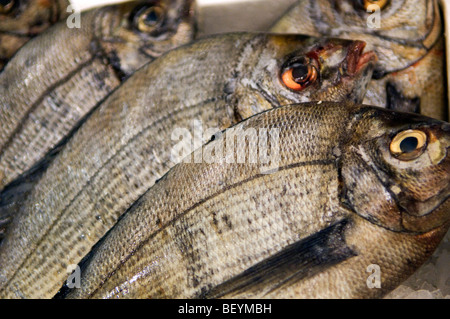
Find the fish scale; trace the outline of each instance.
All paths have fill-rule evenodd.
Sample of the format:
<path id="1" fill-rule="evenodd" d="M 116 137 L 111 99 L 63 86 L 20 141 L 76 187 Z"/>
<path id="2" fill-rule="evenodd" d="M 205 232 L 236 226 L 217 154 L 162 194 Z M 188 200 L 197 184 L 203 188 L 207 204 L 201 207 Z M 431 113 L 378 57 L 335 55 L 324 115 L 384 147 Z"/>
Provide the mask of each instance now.
<path id="1" fill-rule="evenodd" d="M 122 213 L 146 188 L 137 189 L 135 193 L 129 194 L 134 188 L 135 181 L 148 181 L 147 185 L 161 175 L 154 175 L 153 170 L 145 168 L 142 164 L 146 158 L 130 157 L 128 153 L 136 149 L 142 149 L 143 142 L 158 138 L 161 144 L 170 139 L 171 131 L 167 131 L 157 137 L 153 136 L 154 130 L 163 127 L 163 123 L 158 125 L 159 119 L 164 119 L 176 112 L 166 108 L 165 105 L 154 105 L 160 109 L 154 111 L 156 121 L 137 121 L 137 118 L 143 119 L 149 118 L 143 116 L 141 109 L 137 109 L 137 116 L 134 120 L 124 116 L 121 112 L 113 112 L 105 114 L 102 107 L 93 115 L 93 119 L 85 124 L 97 127 L 103 127 L 102 131 L 115 132 L 107 126 L 120 127 L 124 129 L 129 126 L 123 124 L 117 125 L 122 121 L 144 124 L 144 127 L 135 127 L 134 132 L 128 129 L 125 135 L 112 133 L 114 136 L 95 134 L 100 140 L 106 136 L 108 140 L 92 143 L 92 129 L 84 127 L 80 134 L 84 133 L 89 135 L 89 139 L 80 138 L 74 141 L 81 141 L 84 145 L 79 147 L 75 144 L 75 149 L 80 149 L 79 157 L 73 158 L 79 162 L 66 161 L 64 151 L 62 155 L 61 165 L 57 162 L 54 166 L 58 171 L 51 170 L 46 172 L 42 180 L 37 184 L 35 189 L 36 193 L 29 202 L 29 207 L 33 208 L 33 201 L 42 194 L 48 202 L 53 211 L 57 212 L 66 218 L 73 219 L 72 223 L 82 221 L 88 217 L 93 219 L 95 227 L 91 232 L 94 238 L 99 238 L 108 230 L 106 226 L 94 220 L 96 215 L 90 214 L 95 203 L 101 199 L 110 202 L 114 207 L 106 205 L 98 205 L 96 214 L 100 214 L 107 221 L 107 225 L 112 225 L 118 216 L 110 212 Z M 38 268 L 41 262 L 48 263 L 51 256 L 58 261 L 57 255 L 52 255 L 59 245 L 61 250 L 67 250 L 67 247 L 73 247 L 67 254 L 68 261 L 64 264 L 74 263 L 77 253 L 76 246 L 81 246 L 87 252 L 90 248 L 89 244 L 85 246 L 74 234 L 79 229 L 71 227 L 72 233 L 67 236 L 72 241 L 64 243 L 54 243 L 48 246 L 49 251 L 35 255 L 34 259 L 30 258 L 24 266 L 22 275 L 18 274 L 14 278 L 19 282 L 27 282 L 29 287 L 33 287 L 34 276 L 29 276 L 28 269 Z M 84 176 L 75 177 L 75 173 L 83 173 L 82 169 L 78 170 L 75 167 L 84 165 L 86 152 L 93 154 L 105 154 L 97 157 L 107 164 L 103 167 L 96 161 L 92 163 L 98 168 L 92 171 L 92 177 Z M 180 111 L 183 111 L 179 117 L 172 119 L 182 127 L 189 125 L 193 114 L 197 112 L 194 105 L 193 111 L 187 106 L 182 106 Z M 55 183 L 53 176 L 65 176 L 66 164 L 71 166 L 72 173 L 71 178 L 76 178 L 80 181 L 85 180 L 85 185 L 78 183 L 71 183 L 64 185 Z M 150 69 L 152 73 L 147 75 L 145 79 L 154 79 L 155 84 L 154 89 L 170 100 L 170 96 L 165 94 L 163 89 L 164 83 L 158 81 L 158 70 Z M 46 236 L 51 237 L 65 231 L 64 219 L 60 220 L 54 217 L 56 224 L 52 224 Z M 220 105 L 216 102 L 209 107 L 200 102 L 198 105 L 202 107 L 205 118 L 216 118 L 219 114 L 214 110 Z M 147 90 L 147 86 L 137 85 L 132 80 L 127 82 L 130 88 L 142 87 L 143 91 Z M 123 95 L 121 100 L 114 100 L 115 105 L 119 107 L 128 99 L 128 95 Z M 58 202 L 66 207 L 52 205 L 53 199 L 61 196 L 63 200 Z M 130 180 L 126 181 L 122 179 L 124 169 L 129 171 Z M 105 126 L 100 125 L 102 118 L 98 122 L 96 113 L 104 115 Z M 120 197 L 107 195 L 107 194 L 128 195 L 125 202 L 120 201 Z M 39 219 L 32 223 L 36 229 L 41 228 Z M 44 268 L 42 271 L 44 276 L 54 276 Z M 110 149 L 109 145 L 115 145 L 119 152 L 115 154 L 115 149 Z M 147 130 L 146 135 L 142 134 L 143 130 L 152 126 L 152 130 Z M 53 289 L 58 289 L 62 283 L 57 282 Z M 42 287 L 37 287 L 36 292 L 41 294 Z M 81 231 L 86 232 L 90 227 L 82 227 Z M 180 66 L 175 64 L 170 68 L 175 70 Z M 219 47 L 216 51 L 228 52 Z M 122 142 L 123 146 L 119 148 L 117 142 Z M 133 174 L 132 170 L 137 170 L 140 174 Z M 31 238 L 30 243 L 34 243 L 38 241 Z M 204 92 L 198 97 L 194 94 L 194 98 L 201 98 Z M 137 82 L 142 81 L 140 77 L 136 77 Z M 46 176 L 48 176 L 52 182 L 48 183 Z M 72 140 L 67 147 L 72 148 Z M 111 176 L 117 176 L 115 180 L 111 180 Z M 67 193 L 76 197 L 66 197 Z M 127 141 L 124 137 L 128 137 L 132 142 Z M 225 117 L 224 113 L 217 118 Z M 120 186 L 119 190 L 116 186 L 117 182 Z M 108 138 L 115 138 L 113 142 Z M 55 193 L 53 198 L 50 192 Z M 16 236 L 21 236 L 19 231 Z M 47 256 L 44 260 L 41 256 Z M 136 96 L 141 95 L 138 91 Z M 97 233 L 93 232 L 98 228 Z M 140 138 L 135 140 L 136 136 Z M 141 144 L 140 148 L 136 146 Z M 21 222 L 19 218 L 17 223 Z M 122 165 L 124 161 L 126 165 Z"/>
<path id="2" fill-rule="evenodd" d="M 89 10 L 80 15 L 80 28 L 69 28 L 64 21 L 52 27 L 41 36 L 32 40 L 16 54 L 0 76 L 0 121 L 2 128 L 0 135 L 0 190 L 39 163 L 48 153 L 65 140 L 101 101 L 137 69 L 166 51 L 188 42 L 193 38 L 193 21 L 186 11 L 192 3 L 188 0 L 163 0 L 159 1 L 141 1 Z M 144 32 L 133 21 L 140 12 L 134 13 L 135 9 L 151 7 L 157 5 L 165 5 L 164 18 L 165 27 L 163 31 L 156 29 L 158 34 Z"/>
<path id="3" fill-rule="evenodd" d="M 117 269 L 108 267 L 117 263 L 115 256 L 120 256 L 124 253 L 118 255 L 106 253 L 95 257 L 95 259 L 100 258 L 107 263 L 106 267 L 110 269 L 114 269 L 112 277 L 108 277 L 107 284 L 100 287 L 100 292 L 89 293 L 89 287 L 93 285 L 104 277 L 105 275 L 98 277 L 101 279 L 95 279 L 90 277 L 91 269 L 87 269 L 82 273 L 89 277 L 87 282 L 82 282 L 83 289 L 79 291 L 74 291 L 73 297 L 80 298 L 84 298 L 88 296 L 93 298 L 110 297 L 114 297 L 115 291 L 114 285 L 129 274 L 128 263 L 136 267 L 135 269 L 140 269 L 142 264 L 147 264 L 149 259 L 142 256 L 160 256 L 163 260 L 163 256 L 167 255 L 168 265 L 158 263 L 161 270 L 149 278 L 145 278 L 144 281 L 137 284 L 147 288 L 136 295 L 131 294 L 126 296 L 139 298 L 154 297 L 167 297 L 171 298 L 184 297 L 195 297 L 191 287 L 186 287 L 180 284 L 175 285 L 174 282 L 187 282 L 183 279 L 177 278 L 177 273 L 183 273 L 183 269 L 192 264 L 187 260 L 183 259 L 183 253 L 180 254 L 180 250 L 175 247 L 167 249 L 164 244 L 168 242 L 167 240 L 161 240 L 165 237 L 172 238 L 174 230 L 184 221 L 176 221 L 166 230 L 162 230 L 168 233 L 167 235 L 161 234 L 157 234 L 152 238 L 143 243 L 144 246 L 133 247 L 126 249 L 133 252 L 130 259 L 126 259 L 126 263 L 120 261 Z M 309 179 L 308 183 L 304 183 L 300 188 L 298 184 L 288 190 L 292 192 L 291 196 L 283 196 L 283 201 L 274 203 L 277 207 L 272 207 L 249 205 L 254 207 L 234 207 L 233 202 L 229 202 L 229 196 L 222 194 L 218 195 L 219 199 L 212 199 L 211 208 L 208 208 L 209 201 L 206 201 L 206 210 L 194 209 L 189 212 L 188 216 L 184 215 L 181 219 L 188 219 L 191 227 L 182 229 L 185 231 L 187 229 L 194 234 L 197 227 L 204 227 L 203 223 L 200 222 L 211 218 L 208 213 L 212 211 L 216 212 L 216 218 L 220 219 L 222 215 L 238 215 L 233 217 L 245 219 L 242 223 L 231 220 L 232 225 L 244 224 L 240 230 L 245 234 L 251 234 L 254 226 L 255 230 L 264 231 L 258 229 L 258 223 L 263 223 L 265 217 L 274 225 L 271 230 L 270 237 L 284 238 L 292 235 L 292 231 L 297 228 L 301 228 L 302 223 L 311 224 L 311 226 L 316 219 L 314 215 L 309 216 L 305 215 L 303 219 L 293 217 L 300 212 L 288 209 L 300 201 L 305 202 L 305 209 L 314 207 L 313 211 L 322 212 L 322 205 L 326 203 L 328 195 L 323 197 L 323 203 L 313 203 L 307 200 L 303 201 L 303 198 L 299 194 L 306 191 L 305 186 L 310 193 L 317 184 Z M 186 206 L 179 203 L 177 194 L 183 190 L 179 190 L 170 194 L 174 200 L 170 200 L 167 196 L 163 197 L 164 201 L 159 199 L 155 203 L 156 197 L 151 200 L 146 196 L 141 200 L 162 209 L 165 205 L 172 206 L 166 211 L 162 210 L 161 213 L 150 214 L 146 214 L 149 207 L 146 205 L 140 205 L 138 211 L 138 215 L 127 217 L 125 224 L 136 222 L 139 218 L 141 224 L 147 225 L 148 229 L 144 229 L 146 233 L 151 234 L 152 230 L 157 231 L 154 227 L 158 227 L 151 221 L 159 217 L 161 223 L 169 222 L 175 215 L 178 210 Z M 246 263 L 241 263 L 242 260 L 233 262 L 230 261 L 225 265 L 221 259 L 217 259 L 218 265 L 210 265 L 211 268 L 220 267 L 213 272 L 219 279 L 208 283 L 219 283 L 234 269 L 243 270 L 254 261 L 250 250 L 242 248 L 240 255 L 232 251 L 229 254 L 236 257 L 245 256 Z M 223 223 L 216 225 L 216 230 L 209 232 L 205 229 L 202 230 L 209 237 L 213 237 L 214 234 L 218 234 L 219 238 L 208 238 L 208 243 L 201 243 L 199 246 L 203 245 L 208 247 L 206 254 L 213 258 L 215 254 L 223 253 L 223 249 L 215 249 L 213 244 L 209 241 L 226 241 L 231 240 L 240 242 L 245 246 L 253 240 L 246 238 L 227 238 L 227 233 L 230 237 L 230 227 Z M 262 196 L 269 194 L 275 196 L 271 191 L 274 188 L 279 188 L 278 192 L 282 192 L 282 187 L 274 183 L 274 179 L 281 178 L 278 174 L 271 178 L 263 176 L 261 179 L 270 180 L 262 185 L 255 183 L 249 182 L 253 192 L 246 191 L 248 198 L 242 198 L 242 203 L 251 203 L 255 200 L 262 201 Z M 284 204 L 285 209 L 283 212 L 289 220 L 297 220 L 297 223 L 289 225 L 291 233 L 286 228 L 284 232 L 277 228 L 280 223 L 275 222 L 280 218 L 279 205 Z M 275 247 L 282 245 L 281 238 L 271 250 L 255 253 L 261 258 L 274 251 Z M 118 243 L 121 242 L 129 244 L 131 239 L 127 236 L 129 238 L 115 238 L 114 244 L 123 249 Z M 254 223 L 250 224 L 246 223 L 248 212 L 258 216 Z M 324 179 L 320 173 L 324 170 L 321 168 L 317 169 L 309 169 L 310 173 L 319 176 L 318 179 Z M 184 245 L 189 253 L 198 248 L 194 245 Z M 217 185 L 207 183 L 211 185 L 210 192 L 204 195 L 211 194 L 217 189 Z M 166 296 L 160 296 L 154 292 L 162 288 L 165 292 Z M 245 179 L 248 173 L 241 176 L 235 175 L 233 179 L 240 180 Z M 258 243 L 267 243 L 270 238 L 264 237 L 259 239 Z M 295 175 L 296 170 L 292 169 L 292 173 L 284 173 L 293 179 Z M 188 188 L 182 192 L 186 194 L 194 191 L 194 188 Z M 164 282 L 160 287 L 158 284 L 158 277 L 164 278 Z M 245 173 L 236 169 L 236 165 L 231 165 L 230 169 L 236 170 L 240 173 Z M 208 260 L 201 259 L 202 265 L 208 265 Z M 265 247 L 259 247 L 249 244 L 254 249 L 262 249 Z M 185 204 L 189 207 L 191 200 L 190 196 L 185 197 L 190 200 Z M 133 234 L 133 237 L 143 237 L 143 234 Z M 176 237 L 176 241 L 183 241 L 183 237 Z M 133 288 L 130 284 L 126 286 L 130 292 Z M 266 212 L 266 216 L 261 217 L 261 211 Z M 190 278 L 192 275 L 182 276 L 182 278 Z M 203 273 L 198 271 L 195 275 L 199 276 Z M 98 270 L 94 268 L 97 272 L 96 277 L 100 275 Z M 160 242 L 162 246 L 152 244 Z M 248 183 L 242 183 L 245 185 L 239 187 L 248 186 Z M 151 284 L 152 280 L 156 280 L 155 284 Z M 170 269 L 170 265 L 173 265 L 174 270 Z M 102 274 L 106 269 L 100 269 Z M 174 254 L 169 253 L 173 248 Z M 288 240 L 294 240 L 297 235 L 292 238 Z M 173 289 L 178 292 L 169 292 Z M 302 231 L 306 232 L 304 225 Z M 180 258 L 174 258 L 177 254 Z M 302 170 L 297 170 L 301 174 Z M 163 196 L 159 192 L 158 196 Z M 234 214 L 234 212 L 239 212 L 239 214 Z M 195 291 L 199 294 L 199 289 Z M 218 175 L 222 173 L 219 170 Z M 333 183 L 335 188 L 337 184 Z M 91 264 L 95 264 L 94 260 Z"/>
<path id="4" fill-rule="evenodd" d="M 270 91 L 280 102 L 289 103 L 308 97 L 312 100 L 318 97 L 342 98 L 333 94 L 335 85 L 355 99 L 361 99 L 363 95 L 360 90 L 369 79 L 373 64 L 369 60 L 360 71 L 352 75 L 341 74 L 342 67 L 354 53 L 351 49 L 357 42 L 344 40 L 307 38 L 300 36 L 274 36 L 262 34 L 238 33 L 206 38 L 170 52 L 139 70 L 98 107 L 56 156 L 21 206 L 21 210 L 13 221 L 5 238 L 0 245 L 0 296 L 14 298 L 20 295 L 45 298 L 52 297 L 61 286 L 66 276 L 66 266 L 71 263 L 77 263 L 135 201 L 177 162 L 172 158 L 171 150 L 177 142 L 171 139 L 176 128 L 191 128 L 194 119 L 200 120 L 204 127 L 218 130 L 231 125 L 240 115 L 236 111 L 253 109 L 252 96 L 262 96 L 251 84 L 259 83 L 262 90 Z M 345 53 L 340 64 L 329 66 L 324 58 L 323 68 L 329 68 L 322 82 L 300 92 L 294 92 L 286 88 L 279 79 L 279 72 L 286 60 L 305 54 L 323 43 L 332 43 L 334 50 Z M 250 47 L 255 51 L 249 56 L 241 53 Z M 266 108 L 271 106 L 270 101 L 264 101 Z M 237 65 L 242 66 L 238 75 L 236 71 Z M 66 258 L 58 258 L 64 251 Z M 261 57 L 260 61 L 254 61 L 255 56 Z M 241 95 L 251 99 L 240 99 Z"/>
<path id="5" fill-rule="evenodd" d="M 89 43 L 91 37 L 78 31 L 76 32 L 72 29 L 64 28 L 65 32 L 56 32 L 64 39 L 70 37 L 73 41 L 74 47 L 70 48 L 62 48 L 55 54 L 49 54 L 48 49 L 57 38 L 52 34 L 47 41 L 43 41 L 43 45 L 38 47 L 42 50 L 31 57 L 24 51 L 16 56 L 16 63 L 7 65 L 8 67 L 1 77 L 4 84 L 0 87 L 2 91 L 1 98 L 1 105 L 6 105 L 6 109 L 1 111 L 1 122 L 4 123 L 0 141 L 2 149 L 7 142 L 9 136 L 16 128 L 21 118 L 35 103 L 44 99 L 47 88 L 52 86 L 57 80 L 54 73 L 43 69 L 42 66 L 51 62 L 55 69 L 60 70 L 58 75 L 62 78 L 69 76 L 78 70 L 80 64 L 82 65 L 92 60 L 92 54 L 81 49 Z M 30 65 L 29 73 L 23 73 L 23 65 Z M 31 81 L 30 77 L 35 77 L 37 76 L 41 81 Z M 28 63 L 31 58 L 33 61 Z M 26 90 L 27 94 L 23 94 Z M 53 29 L 50 34 L 54 32 Z"/>
<path id="6" fill-rule="evenodd" d="M 0 161 L 5 162 L 4 174 L 12 178 L 16 177 L 16 172 L 23 172 L 30 168 L 30 162 L 35 164 L 42 156 L 42 150 L 52 149 L 55 145 L 55 141 L 61 141 L 71 129 L 74 122 L 81 118 L 90 111 L 90 106 L 96 104 L 103 99 L 106 94 L 119 84 L 113 70 L 107 66 L 96 58 L 72 77 L 56 89 L 46 98 L 34 107 L 35 111 L 28 112 L 26 119 L 17 126 L 15 131 L 4 145 L 0 154 Z M 97 77 L 98 72 L 105 72 L 105 82 L 100 83 Z M 78 92 L 86 92 L 85 96 L 70 94 L 74 90 Z M 22 145 L 31 145 L 31 148 L 23 148 Z M 87 103 L 79 104 L 80 99 Z M 87 88 L 86 82 L 91 84 Z"/>
<path id="7" fill-rule="evenodd" d="M 403 204 L 389 194 L 377 198 L 372 189 L 386 187 L 378 178 L 385 164 L 397 165 L 398 160 L 393 157 L 383 157 L 384 161 L 369 169 L 369 162 L 361 166 L 355 163 L 368 160 L 355 149 L 364 148 L 372 155 L 388 152 L 389 144 L 382 143 L 373 149 L 372 142 L 411 128 L 432 130 L 439 139 L 438 150 L 430 146 L 419 162 L 409 163 L 415 175 L 440 176 L 447 181 L 450 177 L 441 170 L 449 168 L 446 160 L 433 164 L 425 164 L 427 160 L 444 152 L 447 159 L 450 140 L 448 123 L 404 113 L 396 113 L 378 108 L 344 103 L 316 102 L 282 107 L 258 114 L 237 124 L 201 148 L 204 154 L 220 148 L 227 150 L 230 145 L 228 135 L 234 136 L 239 129 L 279 129 L 279 157 L 276 170 L 270 174 L 262 173 L 263 162 L 251 163 L 248 159 L 258 151 L 248 140 L 232 152 L 248 149 L 247 161 L 242 163 L 228 163 L 224 154 L 217 163 L 192 163 L 193 154 L 189 154 L 190 162 L 178 164 L 142 196 L 91 252 L 81 266 L 81 288 L 70 290 L 67 298 L 316 298 L 379 298 L 393 289 L 410 275 L 430 256 L 450 226 L 448 203 L 431 206 L 432 212 L 421 212 L 413 222 L 400 229 L 387 217 L 394 214 L 407 221 L 409 212 L 399 208 Z M 369 265 L 381 266 L 381 289 L 371 289 L 367 284 Z M 424 184 L 444 198 L 449 196 L 449 187 L 429 178 Z M 404 189 L 403 183 L 408 177 L 392 177 L 390 182 Z M 366 205 L 372 206 L 378 203 L 373 214 L 367 215 Z M 399 207 L 391 207 L 393 201 L 398 202 Z"/>

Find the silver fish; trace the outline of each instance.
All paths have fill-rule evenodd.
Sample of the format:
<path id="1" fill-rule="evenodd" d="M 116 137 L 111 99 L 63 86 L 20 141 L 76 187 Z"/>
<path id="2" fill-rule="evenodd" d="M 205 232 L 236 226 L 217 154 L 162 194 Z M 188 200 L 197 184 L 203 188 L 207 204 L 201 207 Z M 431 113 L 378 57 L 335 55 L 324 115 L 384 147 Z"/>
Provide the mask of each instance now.
<path id="1" fill-rule="evenodd" d="M 371 106 L 324 102 L 286 106 L 262 113 L 241 122 L 191 154 L 168 173 L 138 201 L 99 243 L 81 266 L 81 286 L 69 292 L 66 298 L 379 298 L 392 290 L 416 270 L 432 253 L 450 226 L 450 124 L 410 113 L 399 113 Z M 370 267 L 378 267 L 381 272 L 377 289 L 368 284 Z M 214 161 L 195 162 L 197 152 Z"/>
<path id="2" fill-rule="evenodd" d="M 316 100 L 363 100 L 366 86 L 372 74 L 375 57 L 371 52 L 363 53 L 364 45 L 361 41 L 306 37 L 301 35 L 277 35 L 239 33 L 220 35 L 203 39 L 169 52 L 137 71 L 101 104 L 67 143 L 38 181 L 11 224 L 0 246 L 0 298 L 48 298 L 53 296 L 62 285 L 69 265 L 78 263 L 131 205 L 178 161 L 172 154 L 177 128 L 202 127 L 211 129 L 197 143 L 209 138 L 212 130 L 218 131 L 252 115 L 283 104 Z M 191 147 L 182 143 L 182 149 Z"/>
<path id="3" fill-rule="evenodd" d="M 45 33 L 27 43 L 8 64 L 0 76 L 0 124 L 2 128 L 0 132 L 0 190 L 19 176 L 31 168 L 52 149 L 65 139 L 83 117 L 88 116 L 92 109 L 137 69 L 156 58 L 166 51 L 191 41 L 194 35 L 191 0 L 162 0 L 160 1 L 138 1 L 117 5 L 98 8 L 83 13 L 80 18 L 80 28 L 68 28 L 65 21 L 54 26 Z"/>

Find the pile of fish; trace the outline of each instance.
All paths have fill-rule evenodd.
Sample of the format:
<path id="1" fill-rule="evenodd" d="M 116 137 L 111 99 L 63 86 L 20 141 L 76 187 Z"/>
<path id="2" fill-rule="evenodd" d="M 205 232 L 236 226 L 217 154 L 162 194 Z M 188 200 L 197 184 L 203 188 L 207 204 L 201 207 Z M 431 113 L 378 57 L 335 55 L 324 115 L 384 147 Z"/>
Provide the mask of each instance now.
<path id="1" fill-rule="evenodd" d="M 268 30 L 261 32 L 240 31 L 198 37 L 196 1 L 192 0 L 159 0 L 137 1 L 91 9 L 80 14 L 78 27 L 68 27 L 67 1 L 2 0 L 0 7 L 0 94 L 0 298 L 383 298 L 416 272 L 430 258 L 450 228 L 450 125 L 448 121 L 443 23 L 438 0 L 342 0 L 299 0 Z M 374 28 L 367 26 L 374 5 L 382 23 Z"/>

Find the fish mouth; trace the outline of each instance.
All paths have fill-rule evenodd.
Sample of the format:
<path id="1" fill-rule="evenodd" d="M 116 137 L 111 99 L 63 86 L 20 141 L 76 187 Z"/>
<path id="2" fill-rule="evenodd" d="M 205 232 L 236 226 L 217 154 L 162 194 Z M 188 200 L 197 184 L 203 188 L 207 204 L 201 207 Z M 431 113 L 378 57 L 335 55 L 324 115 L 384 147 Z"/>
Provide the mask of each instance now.
<path id="1" fill-rule="evenodd" d="M 374 51 L 363 52 L 365 47 L 366 47 L 366 43 L 362 41 L 356 41 L 349 47 L 346 59 L 347 65 L 347 71 L 348 75 L 353 76 L 359 73 L 364 69 L 371 65 L 373 66 L 378 59 Z"/>
<path id="2" fill-rule="evenodd" d="M 431 230 L 442 226 L 450 223 L 450 216 L 449 212 L 450 202 L 450 196 L 447 191 L 446 196 L 440 198 L 432 203 L 432 205 L 428 208 L 417 206 L 419 207 L 413 207 L 413 211 L 407 210 L 412 208 L 401 205 L 402 209 L 403 209 L 401 221 L 403 227 L 409 231 L 420 232 L 427 232 Z M 422 210 L 421 212 L 417 211 L 414 211 L 414 209 Z"/>

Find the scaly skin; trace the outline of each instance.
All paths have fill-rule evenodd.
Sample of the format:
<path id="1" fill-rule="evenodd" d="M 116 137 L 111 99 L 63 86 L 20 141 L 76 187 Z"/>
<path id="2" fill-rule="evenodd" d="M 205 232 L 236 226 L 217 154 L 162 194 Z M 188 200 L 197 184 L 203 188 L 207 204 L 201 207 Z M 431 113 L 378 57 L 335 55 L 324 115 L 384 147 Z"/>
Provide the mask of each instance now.
<path id="1" fill-rule="evenodd" d="M 65 138 L 83 117 L 88 115 L 91 110 L 138 68 L 169 50 L 193 40 L 193 19 L 189 12 L 190 1 L 182 0 L 166 0 L 157 5 L 155 1 L 140 1 L 94 9 L 82 14 L 80 18 L 80 28 L 68 28 L 65 21 L 54 26 L 41 36 L 32 40 L 23 47 L 11 61 L 0 76 L 0 124 L 2 128 L 0 132 L 0 190 L 23 173 L 31 168 L 52 149 Z M 165 23 L 150 32 L 131 20 L 146 14 L 141 10 L 135 11 L 143 5 L 150 7 L 163 6 Z"/>
<path id="2" fill-rule="evenodd" d="M 268 111 L 241 122 L 201 148 L 202 155 L 222 151 L 214 163 L 193 163 L 193 153 L 187 158 L 191 161 L 178 164 L 136 202 L 126 214 L 99 243 L 81 267 L 81 287 L 68 292 L 70 298 L 380 298 L 393 289 L 415 271 L 432 253 L 450 226 L 449 202 L 450 188 L 450 124 L 412 114 L 398 113 L 364 105 L 325 102 L 287 106 Z M 278 130 L 278 144 L 270 142 L 269 150 L 273 171 L 267 175 L 267 163 L 249 161 L 253 154 L 258 158 L 258 140 L 243 142 L 233 149 L 229 140 L 240 130 Z M 427 148 L 416 159 L 400 160 L 389 152 L 393 136 L 410 129 L 426 132 L 428 140 Z M 381 287 L 371 288 L 367 285 L 370 265 L 380 266 Z M 246 160 L 240 163 L 229 161 L 225 154 L 235 155 L 248 149 Z M 423 188 L 416 190 L 417 179 Z M 268 139 L 267 135 L 257 135 L 260 139 Z"/>
<path id="3" fill-rule="evenodd" d="M 280 105 L 317 100 L 348 100 L 361 101 L 373 69 L 373 59 L 367 59 L 369 53 L 361 55 L 362 42 L 324 38 L 320 39 L 296 35 L 274 35 L 238 33 L 214 36 L 171 51 L 137 71 L 117 90 L 107 98 L 74 135 L 50 165 L 27 198 L 0 246 L 0 296 L 6 298 L 28 297 L 49 298 L 56 293 L 67 276 L 66 272 L 68 265 L 78 263 L 131 205 L 178 161 L 171 156 L 178 137 L 175 133 L 177 128 L 191 128 L 195 120 L 201 121 L 204 129 L 223 129 L 249 116 Z M 318 59 L 318 80 L 301 91 L 292 91 L 283 84 L 280 74 L 285 65 L 306 56 Z"/>

